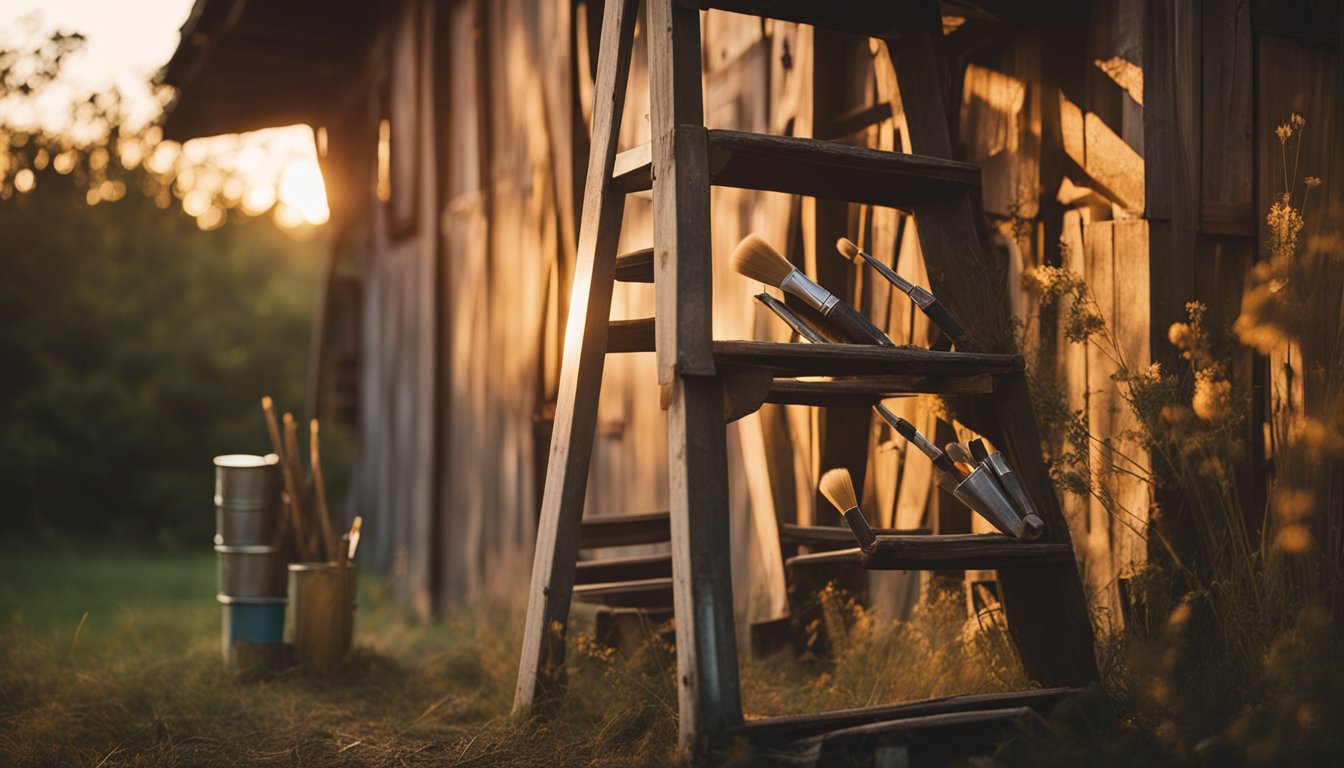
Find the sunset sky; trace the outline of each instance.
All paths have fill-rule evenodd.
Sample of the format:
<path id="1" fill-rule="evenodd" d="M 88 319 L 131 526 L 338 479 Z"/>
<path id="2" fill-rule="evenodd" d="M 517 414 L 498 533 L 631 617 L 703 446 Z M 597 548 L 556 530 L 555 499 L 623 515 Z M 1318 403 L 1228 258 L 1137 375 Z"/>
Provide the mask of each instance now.
<path id="1" fill-rule="evenodd" d="M 23 41 L 33 26 L 41 37 L 55 30 L 82 33 L 88 39 L 83 49 L 65 63 L 61 81 L 42 95 L 35 113 L 9 116 L 19 122 L 36 122 L 53 131 L 69 131 L 66 105 L 94 91 L 116 86 L 130 105 L 131 122 L 143 124 L 158 114 L 159 106 L 147 82 L 170 59 L 179 41 L 179 30 L 190 12 L 193 0 L 7 0 L 0 4 L 0 35 L 6 44 Z M 300 125 L 245 134 L 187 142 L 181 149 L 188 165 L 206 163 L 223 168 L 227 175 L 204 173 L 178 176 L 183 208 L 207 229 L 223 217 L 208 201 L 225 197 L 252 216 L 270 212 L 283 227 L 325 223 L 328 211 L 310 129 Z M 176 145 L 168 145 L 158 163 L 174 162 Z M 225 175 L 242 179 L 230 186 Z"/>

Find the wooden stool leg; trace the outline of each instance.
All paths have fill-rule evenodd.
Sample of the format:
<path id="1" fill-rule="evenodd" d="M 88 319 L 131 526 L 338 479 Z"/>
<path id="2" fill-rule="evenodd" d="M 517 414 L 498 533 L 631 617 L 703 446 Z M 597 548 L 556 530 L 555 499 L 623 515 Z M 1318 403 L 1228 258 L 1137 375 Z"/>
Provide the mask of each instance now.
<path id="1" fill-rule="evenodd" d="M 593 132 L 559 390 L 535 553 L 524 638 L 513 712 L 524 713 L 537 703 L 541 693 L 563 685 L 564 639 L 574 580 L 580 529 L 605 356 L 616 255 L 624 206 L 624 193 L 608 189 L 618 148 L 618 128 L 625 95 L 636 13 L 636 0 L 607 0 L 606 4 L 595 87 L 597 94 L 613 94 L 612 98 L 595 100 Z"/>
<path id="2" fill-rule="evenodd" d="M 727 456 L 722 387 L 718 377 L 682 376 L 674 380 L 668 416 L 670 513 L 678 667 L 680 728 L 679 752 L 684 760 L 692 761 L 717 743 L 724 732 L 742 721 L 732 599 L 731 554 L 729 538 Z"/>

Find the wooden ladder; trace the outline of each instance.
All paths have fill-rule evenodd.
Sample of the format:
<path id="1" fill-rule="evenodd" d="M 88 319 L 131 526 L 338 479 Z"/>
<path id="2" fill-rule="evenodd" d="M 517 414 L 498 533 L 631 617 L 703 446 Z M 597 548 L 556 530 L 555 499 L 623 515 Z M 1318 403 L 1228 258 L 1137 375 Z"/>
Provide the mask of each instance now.
<path id="1" fill-rule="evenodd" d="M 726 423 L 767 401 L 813 404 L 918 391 L 979 393 L 949 399 L 957 418 L 998 445 L 1022 477 L 1048 528 L 1042 539 L 1029 545 L 1001 536 L 884 536 L 861 560 L 866 567 L 912 569 L 997 568 L 1008 626 L 1029 677 L 1044 687 L 1081 686 L 1097 680 L 1091 624 L 1067 529 L 1045 467 L 1021 358 L 1013 349 L 1006 313 L 984 260 L 979 221 L 979 167 L 953 160 L 943 92 L 942 30 L 936 1 L 646 0 L 652 142 L 617 153 L 638 0 L 606 0 L 595 81 L 592 138 L 556 413 L 543 496 L 514 711 L 523 713 L 559 695 L 563 687 L 565 642 L 604 359 L 609 352 L 656 351 L 660 396 L 668 414 L 670 516 L 681 754 L 691 758 L 736 733 L 752 738 L 822 738 L 825 732 L 914 728 L 913 722 L 971 712 L 1013 712 L 1051 699 L 1046 694 L 976 697 L 743 723 L 731 597 Z M 932 288 L 968 331 L 955 352 L 836 344 L 799 344 L 712 340 L 710 184 L 789 193 L 900 208 L 914 214 Z M 914 156 L 815 140 L 706 129 L 704 125 L 699 11 L 712 8 L 811 24 L 884 39 L 894 62 Z M 626 193 L 653 190 L 654 250 L 618 258 L 617 249 Z M 648 280 L 656 283 L 656 320 L 609 321 L 615 279 Z M 840 387 L 802 377 L 849 377 Z"/>

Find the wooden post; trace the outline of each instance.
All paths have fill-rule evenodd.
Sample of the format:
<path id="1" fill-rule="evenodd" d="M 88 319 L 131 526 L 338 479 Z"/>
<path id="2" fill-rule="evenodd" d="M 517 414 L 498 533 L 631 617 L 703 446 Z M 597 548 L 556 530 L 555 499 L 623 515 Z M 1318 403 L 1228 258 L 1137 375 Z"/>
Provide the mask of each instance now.
<path id="1" fill-rule="evenodd" d="M 1097 679 L 1093 634 L 1077 566 L 1067 563 L 999 569 L 999 578 L 1010 629 L 1029 677 L 1044 685 L 1087 685 Z M 970 348 L 978 352 L 1015 352 L 1003 300 L 986 266 L 977 202 L 968 193 L 951 202 L 921 205 L 913 208 L 932 290 L 967 328 Z M 918 154 L 951 158 L 952 138 L 942 89 L 947 78 L 937 2 L 927 1 L 916 22 L 889 43 L 913 149 Z M 1070 543 L 1070 535 L 1040 453 L 1040 440 L 1025 376 L 1001 377 L 993 402 L 998 424 L 986 425 L 974 414 L 957 415 L 975 428 L 987 430 L 1021 476 L 1048 527 L 1045 541 Z"/>
<path id="2" fill-rule="evenodd" d="M 653 178 L 658 377 L 668 394 L 669 490 L 678 666 L 680 753 L 682 760 L 694 760 L 742 719 L 733 618 L 728 517 L 727 455 L 721 382 L 714 374 L 712 350 L 712 277 L 707 146 L 703 118 L 699 13 L 670 0 L 648 0 L 648 22 Z"/>
<path id="3" fill-rule="evenodd" d="M 566 332 L 557 406 L 535 552 L 527 616 L 514 705 L 515 714 L 524 713 L 538 703 L 539 694 L 563 686 L 564 634 L 568 618 L 603 367 L 619 236 L 625 195 L 609 188 L 618 145 L 619 121 L 624 102 L 636 11 L 635 0 L 607 0 L 596 80 L 593 129 L 568 326 Z"/>

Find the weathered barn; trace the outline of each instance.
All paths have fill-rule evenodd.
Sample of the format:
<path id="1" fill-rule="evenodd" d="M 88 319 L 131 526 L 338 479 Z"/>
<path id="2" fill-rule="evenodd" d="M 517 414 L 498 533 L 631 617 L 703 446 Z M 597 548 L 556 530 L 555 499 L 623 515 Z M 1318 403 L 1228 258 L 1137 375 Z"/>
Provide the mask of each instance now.
<path id="1" fill-rule="evenodd" d="M 368 557 L 393 569 L 403 594 L 423 613 L 497 589 L 518 590 L 527 584 L 569 300 L 588 144 L 601 3 L 590 0 L 407 0 L 389 3 L 197 0 L 166 78 L 180 92 L 165 121 L 166 136 L 179 139 L 302 122 L 315 128 L 332 210 L 330 268 L 312 359 L 311 408 L 352 419 L 359 433 L 352 506 L 369 520 Z M 1281 190 L 1275 126 L 1296 111 L 1309 121 L 1300 167 L 1325 180 L 1319 200 L 1338 203 L 1344 192 L 1339 9 L 1334 2 L 1115 0 L 1034 3 L 952 0 L 943 3 L 945 37 L 954 52 L 946 84 L 959 157 L 982 165 L 983 209 L 996 236 L 995 258 L 1003 299 L 1023 322 L 1026 348 L 1039 351 L 1065 383 L 1069 407 L 1088 414 L 1096 470 L 1114 448 L 1143 462 L 1105 356 L 1060 341 L 1019 278 L 1037 264 L 1064 265 L 1085 276 L 1129 363 L 1180 363 L 1165 331 L 1192 298 L 1204 300 L 1219 323 L 1235 317 L 1244 273 L 1256 261 L 1262 216 Z M 825 467 L 849 466 L 861 483 L 865 509 L 883 526 L 957 531 L 984 524 L 931 493 L 930 468 L 861 409 L 771 405 L 729 427 L 735 603 L 742 627 L 779 619 L 788 612 L 778 523 L 832 520 L 815 499 L 816 478 Z M 908 147 L 901 101 L 884 48 L 863 37 L 711 10 L 701 15 L 706 122 L 713 127 L 828 139 L 889 149 Z M 834 239 L 847 235 L 915 281 L 927 284 L 912 223 L 897 210 L 768 193 L 714 189 L 714 336 L 786 340 L 789 331 L 751 298 L 760 288 L 729 269 L 726 256 L 745 233 L 759 232 L 885 328 L 897 343 L 928 344 L 931 334 L 923 315 L 835 255 Z M 665 421 L 648 355 L 622 355 L 608 360 L 588 498 L 588 514 L 646 513 L 667 506 Z M 1147 558 L 1148 485 L 1108 476 L 1106 494 L 1063 499 L 1085 581 L 1096 602 L 1119 616 L 1124 580 Z M 625 148 L 648 140 L 647 72 L 638 43 L 621 139 Z M 623 253 L 650 245 L 653 221 L 647 199 L 634 195 L 626 206 Z M 936 403 L 908 398 L 892 405 L 941 443 L 953 434 Z M 618 284 L 612 317 L 629 320 L 653 314 L 650 286 Z M 1265 386 L 1264 400 L 1276 398 L 1271 366 L 1247 357 L 1238 374 Z"/>

